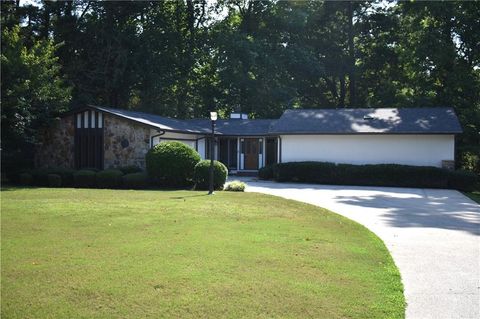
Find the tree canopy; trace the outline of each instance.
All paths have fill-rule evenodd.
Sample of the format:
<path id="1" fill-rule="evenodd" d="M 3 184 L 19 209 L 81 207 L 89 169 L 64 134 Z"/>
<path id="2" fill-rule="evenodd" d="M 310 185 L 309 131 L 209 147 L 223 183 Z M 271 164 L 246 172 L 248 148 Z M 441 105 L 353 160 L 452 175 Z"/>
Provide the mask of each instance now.
<path id="1" fill-rule="evenodd" d="M 340 2 L 312 1 L 195 0 L 102 2 L 82 0 L 52 2 L 37 0 L 36 4 L 20 5 L 19 1 L 5 1 L 1 2 L 2 16 L 2 89 L 2 124 L 27 110 L 33 114 L 39 112 L 47 101 L 56 112 L 66 106 L 72 108 L 93 104 L 144 111 L 167 116 L 186 118 L 207 116 L 213 108 L 225 116 L 233 110 L 246 112 L 256 118 L 276 118 L 287 108 L 453 106 L 460 118 L 465 131 L 460 138 L 461 145 L 480 145 L 480 2 L 389 2 L 351 1 Z M 36 93 L 6 82 L 16 74 L 53 78 L 48 87 L 37 91 L 46 93 L 43 104 L 38 104 L 31 95 Z M 49 56 L 44 58 L 46 70 L 24 72 L 21 68 L 23 51 L 41 55 L 48 51 Z M 13 51 L 8 43 L 17 36 L 25 49 Z M 7 106 L 13 103 L 18 110 L 7 113 Z M 11 102 L 11 94 L 14 90 L 16 102 Z"/>

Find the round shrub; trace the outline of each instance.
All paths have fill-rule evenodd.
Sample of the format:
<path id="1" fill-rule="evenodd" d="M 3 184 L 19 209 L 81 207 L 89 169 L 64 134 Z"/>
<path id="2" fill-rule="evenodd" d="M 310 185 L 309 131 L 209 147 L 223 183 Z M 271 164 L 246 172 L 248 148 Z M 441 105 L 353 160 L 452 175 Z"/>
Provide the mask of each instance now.
<path id="1" fill-rule="evenodd" d="M 144 189 L 149 187 L 149 182 L 148 175 L 145 173 L 141 172 L 139 173 L 135 173 L 127 174 L 122 177 L 122 183 L 124 188 L 129 189 Z"/>
<path id="2" fill-rule="evenodd" d="M 115 169 L 107 169 L 96 173 L 96 179 L 97 187 L 102 188 L 119 188 L 122 184 L 122 176 L 124 175 L 122 171 Z"/>
<path id="3" fill-rule="evenodd" d="M 62 178 L 60 175 L 56 174 L 48 174 L 47 179 L 48 177 L 48 186 L 51 187 L 61 187 L 62 185 Z"/>
<path id="4" fill-rule="evenodd" d="M 21 185 L 25 185 L 28 186 L 33 185 L 34 179 L 32 175 L 33 174 L 27 173 L 20 173 L 19 176 L 18 180 Z"/>
<path id="5" fill-rule="evenodd" d="M 94 188 L 96 183 L 96 172 L 91 170 L 78 170 L 80 171 L 76 171 L 73 175 L 74 181 L 74 186 L 80 188 Z"/>
<path id="6" fill-rule="evenodd" d="M 194 171 L 194 175 L 195 189 L 203 189 L 205 190 L 209 188 L 209 180 L 210 160 L 203 160 L 196 165 Z M 228 175 L 228 170 L 224 164 L 218 161 L 214 161 L 214 174 L 213 183 L 214 189 L 219 190 L 223 189 L 226 179 Z"/>
<path id="7" fill-rule="evenodd" d="M 233 181 L 226 184 L 224 190 L 227 191 L 240 192 L 244 192 L 246 185 L 246 184 L 240 181 Z"/>
<path id="8" fill-rule="evenodd" d="M 150 149 L 146 156 L 146 165 L 148 176 L 156 183 L 160 185 L 173 186 L 185 186 L 191 184 L 193 179 L 193 174 L 195 166 L 201 159 L 200 155 L 192 148 L 183 143 L 176 141 L 172 141 L 170 142 L 163 142 Z"/>

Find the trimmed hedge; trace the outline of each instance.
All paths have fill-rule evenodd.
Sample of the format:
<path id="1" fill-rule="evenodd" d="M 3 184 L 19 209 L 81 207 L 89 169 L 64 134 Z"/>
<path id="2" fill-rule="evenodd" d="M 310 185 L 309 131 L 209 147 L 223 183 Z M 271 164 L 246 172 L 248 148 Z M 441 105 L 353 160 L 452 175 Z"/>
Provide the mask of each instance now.
<path id="1" fill-rule="evenodd" d="M 274 172 L 276 168 L 276 164 L 272 164 L 263 167 L 259 169 L 258 173 L 258 177 L 261 179 L 265 179 L 266 180 L 274 178 Z"/>
<path id="2" fill-rule="evenodd" d="M 30 173 L 33 177 L 33 183 L 38 186 L 50 186 L 50 181 L 48 175 L 52 174 L 61 176 L 61 181 L 62 187 L 71 187 L 74 183 L 73 179 L 73 175 L 76 171 L 72 169 L 62 168 L 41 168 L 39 169 L 35 169 L 30 171 Z"/>
<path id="3" fill-rule="evenodd" d="M 140 173 L 135 173 L 127 174 L 122 177 L 122 183 L 124 188 L 129 189 L 144 189 L 149 187 L 149 181 L 148 176 L 147 174 L 143 172 L 138 172 Z"/>
<path id="4" fill-rule="evenodd" d="M 73 175 L 74 181 L 74 186 L 78 188 L 94 188 L 96 185 L 96 172 L 91 170 L 78 170 L 80 171 L 76 171 Z"/>
<path id="5" fill-rule="evenodd" d="M 127 166 L 119 167 L 118 170 L 119 170 L 124 174 L 126 175 L 127 174 L 139 173 L 143 171 L 142 169 L 137 166 L 133 165 L 131 165 Z"/>
<path id="6" fill-rule="evenodd" d="M 199 153 L 192 148 L 183 143 L 176 141 L 171 141 L 169 142 L 162 142 L 149 150 L 146 156 L 146 166 L 148 175 L 156 184 L 176 187 L 190 185 L 192 184 L 194 170 L 195 166 L 201 159 Z"/>
<path id="7" fill-rule="evenodd" d="M 210 165 L 211 160 L 202 160 L 195 166 L 194 171 L 194 175 L 195 189 L 202 189 L 204 190 L 209 189 Z M 215 190 L 222 190 L 228 175 L 228 170 L 224 164 L 218 161 L 214 161 L 213 181 L 213 185 Z"/>
<path id="8" fill-rule="evenodd" d="M 56 174 L 48 174 L 48 186 L 51 187 L 61 187 L 62 185 L 62 179 L 60 175 Z"/>
<path id="9" fill-rule="evenodd" d="M 474 173 L 463 171 L 452 171 L 435 167 L 419 166 L 412 166 L 392 164 L 363 165 L 337 164 L 324 162 L 290 162 L 286 163 L 281 163 L 269 168 L 263 176 L 271 176 L 276 180 L 280 182 L 292 182 L 325 184 L 348 185 L 377 186 L 406 187 L 431 188 L 453 188 L 464 191 L 470 190 L 474 187 L 477 178 Z"/>
<path id="10" fill-rule="evenodd" d="M 122 180 L 123 172 L 117 169 L 107 169 L 96 173 L 96 179 L 97 187 L 100 188 L 120 188 L 122 184 Z"/>
<path id="11" fill-rule="evenodd" d="M 30 186 L 34 184 L 34 179 L 32 175 L 33 174 L 27 173 L 23 173 L 19 174 L 18 180 L 21 185 Z"/>
<path id="12" fill-rule="evenodd" d="M 59 168 L 55 168 L 57 169 L 52 169 L 50 170 L 50 174 L 55 174 L 60 176 L 61 178 L 61 183 L 62 187 L 72 187 L 74 183 L 73 174 L 75 173 L 75 169 Z"/>
<path id="13" fill-rule="evenodd" d="M 450 173 L 449 181 L 448 183 L 448 187 L 451 188 L 469 192 L 475 190 L 475 185 L 479 182 L 478 178 L 475 174 L 470 171 L 462 170 L 457 170 L 459 171 L 454 171 Z"/>
<path id="14" fill-rule="evenodd" d="M 33 184 L 36 186 L 48 186 L 48 174 L 52 174 L 52 170 L 51 169 L 39 168 L 40 169 L 35 169 L 30 171 L 30 173 L 33 177 Z"/>

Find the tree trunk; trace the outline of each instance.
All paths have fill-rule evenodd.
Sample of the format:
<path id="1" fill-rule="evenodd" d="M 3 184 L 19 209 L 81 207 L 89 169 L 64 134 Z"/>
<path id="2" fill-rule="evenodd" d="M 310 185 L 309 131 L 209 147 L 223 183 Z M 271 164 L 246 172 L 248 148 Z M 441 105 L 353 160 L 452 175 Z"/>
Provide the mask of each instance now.
<path id="1" fill-rule="evenodd" d="M 48 2 L 45 2 L 44 5 L 43 16 L 43 20 L 41 32 L 41 37 L 45 39 L 48 39 L 50 27 L 50 12 L 51 14 L 50 5 Z"/>
<path id="2" fill-rule="evenodd" d="M 349 22 L 348 31 L 348 37 L 349 63 L 349 105 L 354 108 L 356 103 L 355 86 L 355 63 L 354 40 L 353 17 L 353 6 L 352 1 L 348 1 L 348 24 Z"/>
<path id="3" fill-rule="evenodd" d="M 341 75 L 339 78 L 340 82 L 340 95 L 338 103 L 339 108 L 340 107 L 345 107 L 346 86 L 345 79 L 345 75 Z"/>

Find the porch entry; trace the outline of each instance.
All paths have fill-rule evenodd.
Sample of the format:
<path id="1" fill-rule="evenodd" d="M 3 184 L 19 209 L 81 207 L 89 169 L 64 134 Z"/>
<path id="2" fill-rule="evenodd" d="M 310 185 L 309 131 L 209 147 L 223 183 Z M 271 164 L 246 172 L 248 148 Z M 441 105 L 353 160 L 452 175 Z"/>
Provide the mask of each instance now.
<path id="1" fill-rule="evenodd" d="M 259 164 L 260 144 L 259 139 L 250 138 L 246 138 L 243 141 L 244 150 L 243 148 L 244 163 L 244 169 L 247 170 L 256 170 L 259 168 Z"/>
<path id="2" fill-rule="evenodd" d="M 277 163 L 277 139 L 275 138 L 236 137 L 224 137 L 222 138 L 218 138 L 216 157 L 220 161 L 230 170 L 249 171 L 255 171 L 267 164 L 273 163 Z M 209 153 L 207 147 L 207 155 Z"/>

